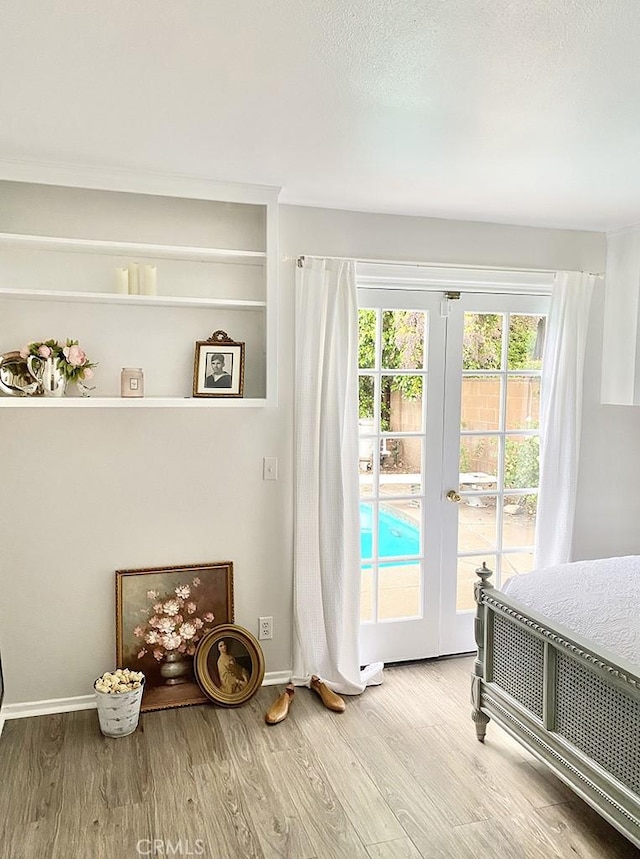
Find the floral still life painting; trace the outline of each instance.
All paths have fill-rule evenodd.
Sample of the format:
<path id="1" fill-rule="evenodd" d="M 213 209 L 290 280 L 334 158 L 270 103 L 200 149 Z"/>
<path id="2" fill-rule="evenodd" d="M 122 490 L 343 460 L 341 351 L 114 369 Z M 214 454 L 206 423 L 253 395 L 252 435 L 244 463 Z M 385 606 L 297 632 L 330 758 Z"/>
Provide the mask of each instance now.
<path id="1" fill-rule="evenodd" d="M 207 702 L 195 679 L 193 661 L 199 641 L 216 626 L 233 622 L 233 565 L 231 561 L 185 566 L 116 571 L 116 619 L 117 663 L 119 667 L 144 672 L 146 680 L 141 710 L 146 711 Z"/>

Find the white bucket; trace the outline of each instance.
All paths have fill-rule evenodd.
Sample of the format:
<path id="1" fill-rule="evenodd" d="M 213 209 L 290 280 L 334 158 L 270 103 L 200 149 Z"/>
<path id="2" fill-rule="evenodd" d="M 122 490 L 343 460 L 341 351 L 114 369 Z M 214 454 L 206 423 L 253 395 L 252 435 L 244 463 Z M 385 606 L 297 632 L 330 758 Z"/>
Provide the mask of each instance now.
<path id="1" fill-rule="evenodd" d="M 144 679 L 140 687 L 126 692 L 109 694 L 102 692 L 94 688 L 96 697 L 98 717 L 101 731 L 105 736 L 114 738 L 126 736 L 134 732 L 138 724 L 144 684 Z"/>

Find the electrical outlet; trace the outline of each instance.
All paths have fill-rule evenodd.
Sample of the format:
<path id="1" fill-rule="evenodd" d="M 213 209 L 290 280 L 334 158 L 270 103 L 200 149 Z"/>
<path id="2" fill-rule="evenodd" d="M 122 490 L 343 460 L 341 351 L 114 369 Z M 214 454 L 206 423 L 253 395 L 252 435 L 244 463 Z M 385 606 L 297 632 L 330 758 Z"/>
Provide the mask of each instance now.
<path id="1" fill-rule="evenodd" d="M 259 617 L 259 639 L 262 640 L 273 639 L 273 617 Z"/>

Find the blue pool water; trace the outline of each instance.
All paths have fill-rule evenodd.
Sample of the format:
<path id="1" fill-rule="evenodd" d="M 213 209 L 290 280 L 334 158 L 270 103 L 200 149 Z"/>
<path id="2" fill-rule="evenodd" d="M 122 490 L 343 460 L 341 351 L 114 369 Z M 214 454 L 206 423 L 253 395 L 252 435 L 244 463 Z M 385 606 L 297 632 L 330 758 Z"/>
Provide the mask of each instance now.
<path id="1" fill-rule="evenodd" d="M 420 553 L 420 542 L 419 529 L 413 524 L 395 515 L 381 506 L 379 510 L 378 521 L 379 528 L 378 535 L 378 558 L 394 558 L 399 556 L 416 555 Z M 371 558 L 372 554 L 373 505 L 360 503 L 361 558 Z M 415 563 L 409 561 L 396 563 Z"/>

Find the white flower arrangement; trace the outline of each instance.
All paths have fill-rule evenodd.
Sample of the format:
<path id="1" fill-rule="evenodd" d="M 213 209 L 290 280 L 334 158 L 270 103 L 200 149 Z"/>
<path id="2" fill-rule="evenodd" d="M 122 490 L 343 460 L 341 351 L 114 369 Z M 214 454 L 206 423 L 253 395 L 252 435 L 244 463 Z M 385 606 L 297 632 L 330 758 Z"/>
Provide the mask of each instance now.
<path id="1" fill-rule="evenodd" d="M 117 669 L 114 673 L 106 672 L 96 680 L 94 686 L 97 691 L 108 694 L 118 694 L 135 690 L 141 687 L 144 681 L 144 673 L 123 669 Z"/>
<path id="2" fill-rule="evenodd" d="M 140 614 L 145 616 L 144 625 L 136 625 L 132 635 L 141 640 L 137 658 L 141 659 L 150 652 L 158 662 L 162 661 L 168 653 L 175 652 L 192 657 L 195 653 L 198 642 L 212 627 L 215 617 L 211 611 L 203 611 L 198 605 L 196 592 L 202 583 L 200 577 L 194 577 L 190 584 L 178 584 L 172 592 L 161 594 L 157 589 L 148 590 L 146 595 L 152 606 L 140 609 Z"/>

